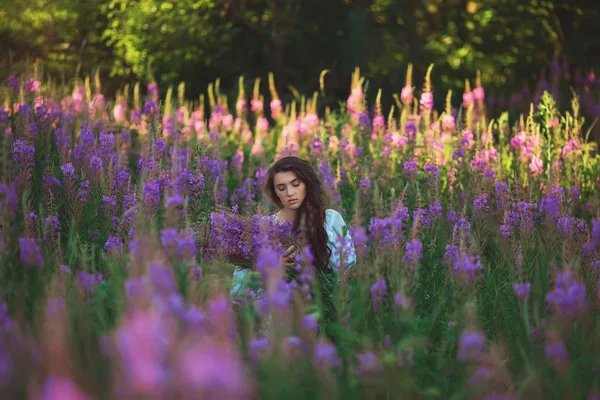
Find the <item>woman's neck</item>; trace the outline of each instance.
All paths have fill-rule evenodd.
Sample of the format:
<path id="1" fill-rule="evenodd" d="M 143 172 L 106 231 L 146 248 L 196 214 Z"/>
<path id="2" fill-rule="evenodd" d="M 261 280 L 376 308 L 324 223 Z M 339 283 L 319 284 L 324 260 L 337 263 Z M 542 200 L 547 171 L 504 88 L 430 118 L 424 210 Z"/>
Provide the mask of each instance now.
<path id="1" fill-rule="evenodd" d="M 289 222 L 293 224 L 294 223 L 297 211 L 284 208 L 277 213 L 278 218 L 284 221 L 285 221 Z"/>

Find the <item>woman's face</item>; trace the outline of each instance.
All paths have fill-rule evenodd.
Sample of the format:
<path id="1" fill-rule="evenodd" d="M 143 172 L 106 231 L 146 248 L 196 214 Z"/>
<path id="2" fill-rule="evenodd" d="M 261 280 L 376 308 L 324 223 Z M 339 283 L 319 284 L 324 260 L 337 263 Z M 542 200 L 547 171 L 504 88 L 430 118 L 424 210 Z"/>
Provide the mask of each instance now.
<path id="1" fill-rule="evenodd" d="M 293 210 L 297 209 L 300 207 L 306 196 L 306 184 L 300 180 L 294 172 L 290 171 L 276 173 L 274 176 L 274 181 L 275 193 L 285 208 Z"/>

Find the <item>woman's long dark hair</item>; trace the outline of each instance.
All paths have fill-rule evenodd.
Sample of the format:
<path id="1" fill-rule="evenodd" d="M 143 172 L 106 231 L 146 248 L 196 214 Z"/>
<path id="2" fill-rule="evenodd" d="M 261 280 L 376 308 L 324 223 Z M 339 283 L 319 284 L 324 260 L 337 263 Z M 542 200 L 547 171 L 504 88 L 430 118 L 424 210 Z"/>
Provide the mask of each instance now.
<path id="1" fill-rule="evenodd" d="M 306 185 L 306 196 L 297 213 L 293 226 L 294 230 L 299 230 L 304 245 L 308 244 L 314 258 L 314 267 L 321 271 L 327 271 L 331 255 L 331 251 L 327 245 L 328 241 L 328 234 L 324 227 L 327 205 L 327 195 L 322 182 L 314 169 L 309 162 L 297 157 L 290 156 L 279 159 L 268 171 L 265 189 L 267 194 L 275 204 L 281 208 L 283 207 L 275 191 L 274 178 L 275 174 L 282 172 L 293 172 Z"/>

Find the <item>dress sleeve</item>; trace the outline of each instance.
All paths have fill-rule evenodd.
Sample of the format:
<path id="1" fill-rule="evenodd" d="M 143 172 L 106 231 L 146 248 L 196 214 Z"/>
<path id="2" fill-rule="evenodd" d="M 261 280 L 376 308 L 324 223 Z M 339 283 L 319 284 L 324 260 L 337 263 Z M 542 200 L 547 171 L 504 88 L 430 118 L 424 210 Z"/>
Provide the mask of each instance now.
<path id="1" fill-rule="evenodd" d="M 329 208 L 326 213 L 326 230 L 328 234 L 329 246 L 332 252 L 330 260 L 329 266 L 339 273 L 341 263 L 339 258 L 343 257 L 343 264 L 348 268 L 353 267 L 357 260 L 355 250 L 349 229 L 340 213 Z"/>

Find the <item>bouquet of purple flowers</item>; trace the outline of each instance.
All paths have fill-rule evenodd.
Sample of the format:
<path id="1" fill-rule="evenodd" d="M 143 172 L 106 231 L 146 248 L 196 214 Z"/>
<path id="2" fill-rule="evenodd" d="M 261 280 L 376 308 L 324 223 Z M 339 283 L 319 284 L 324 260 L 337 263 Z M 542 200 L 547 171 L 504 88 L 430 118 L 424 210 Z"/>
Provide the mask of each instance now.
<path id="1" fill-rule="evenodd" d="M 256 214 L 252 215 L 242 215 L 236 211 L 225 207 L 220 207 L 210 213 L 210 217 L 205 221 L 201 238 L 201 247 L 205 258 L 212 259 L 224 259 L 239 266 L 252 268 L 261 247 L 268 246 L 279 249 L 286 249 L 292 245 L 297 245 L 297 241 L 292 230 L 292 224 L 278 221 L 275 217 Z"/>

